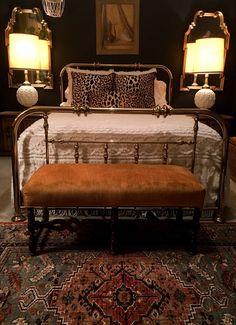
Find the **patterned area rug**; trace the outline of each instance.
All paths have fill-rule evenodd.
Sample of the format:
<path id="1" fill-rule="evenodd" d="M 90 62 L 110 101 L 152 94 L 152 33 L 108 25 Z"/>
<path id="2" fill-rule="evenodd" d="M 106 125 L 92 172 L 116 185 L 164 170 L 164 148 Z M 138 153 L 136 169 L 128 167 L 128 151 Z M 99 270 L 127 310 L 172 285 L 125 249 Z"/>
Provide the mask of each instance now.
<path id="1" fill-rule="evenodd" d="M 202 224 L 199 241 L 199 253 L 193 257 L 184 246 L 162 243 L 154 244 L 149 240 L 139 237 L 144 230 L 143 225 L 139 233 L 135 228 L 137 237 L 128 229 L 129 238 L 124 238 L 125 248 L 122 254 L 115 256 L 110 255 L 105 225 L 102 233 L 97 226 L 95 232 L 92 225 L 87 226 L 90 236 L 86 230 L 72 233 L 67 230 L 43 233 L 45 244 L 40 255 L 31 258 L 28 249 L 28 235 L 26 224 L 5 223 L 0 225 L 0 324 L 9 325 L 47 324 L 52 325 L 62 324 L 69 325 L 87 324 L 122 325 L 181 325 L 188 324 L 199 325 L 218 324 L 232 325 L 236 323 L 236 225 Z M 136 245 L 141 241 L 140 246 Z"/>

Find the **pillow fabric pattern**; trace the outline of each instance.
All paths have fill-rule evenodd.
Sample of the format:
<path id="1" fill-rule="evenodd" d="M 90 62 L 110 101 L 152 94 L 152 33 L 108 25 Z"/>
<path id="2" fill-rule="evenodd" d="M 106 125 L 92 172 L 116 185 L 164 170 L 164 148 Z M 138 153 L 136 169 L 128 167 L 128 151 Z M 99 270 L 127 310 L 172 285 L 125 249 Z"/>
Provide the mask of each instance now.
<path id="1" fill-rule="evenodd" d="M 156 69 L 151 69 L 147 71 L 135 72 L 136 71 L 130 72 L 115 72 L 115 88 L 117 93 L 118 99 L 118 107 L 127 108 L 150 108 L 155 107 L 154 88 L 154 82 L 156 74 Z"/>
<path id="2" fill-rule="evenodd" d="M 105 94 L 101 100 L 99 94 L 97 94 L 97 91 L 91 91 L 89 97 L 89 103 L 90 107 L 111 107 L 115 108 L 119 107 L 119 97 L 117 93 L 118 92 L 112 91 L 109 92 Z M 96 96 L 99 96 L 99 103 L 97 99 L 98 97 Z"/>
<path id="3" fill-rule="evenodd" d="M 114 74 L 112 70 L 108 71 L 96 71 L 84 70 L 68 68 L 69 90 L 69 100 L 72 106 L 77 107 L 86 107 L 90 106 L 95 107 L 105 107 L 106 103 L 106 96 L 113 91 L 113 84 Z"/>

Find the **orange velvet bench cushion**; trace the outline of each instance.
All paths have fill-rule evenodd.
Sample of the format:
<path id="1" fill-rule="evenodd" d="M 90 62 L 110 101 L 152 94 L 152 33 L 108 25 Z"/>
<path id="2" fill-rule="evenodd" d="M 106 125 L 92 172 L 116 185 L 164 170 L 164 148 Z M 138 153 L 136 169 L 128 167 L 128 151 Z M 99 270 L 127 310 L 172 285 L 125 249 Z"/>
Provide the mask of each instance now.
<path id="1" fill-rule="evenodd" d="M 35 172 L 23 187 L 23 203 L 25 207 L 136 207 L 190 207 L 201 208 L 204 202 L 205 190 L 198 180 L 190 171 L 183 167 L 172 165 L 124 164 L 94 164 L 54 164 L 44 165 Z"/>

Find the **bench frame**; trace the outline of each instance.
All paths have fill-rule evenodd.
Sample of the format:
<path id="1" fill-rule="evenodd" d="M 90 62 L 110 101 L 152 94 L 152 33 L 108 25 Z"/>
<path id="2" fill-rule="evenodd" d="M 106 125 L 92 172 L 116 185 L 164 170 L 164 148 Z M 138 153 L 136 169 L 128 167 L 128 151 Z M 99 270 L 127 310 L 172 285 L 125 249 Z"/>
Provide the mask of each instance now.
<path id="1" fill-rule="evenodd" d="M 37 106 L 28 109 L 21 113 L 15 120 L 13 126 L 13 154 L 12 158 L 13 176 L 15 216 L 14 221 L 23 220 L 21 211 L 26 210 L 22 204 L 20 187 L 19 183 L 18 162 L 18 148 L 17 143 L 19 135 L 19 129 L 20 125 L 24 119 L 31 115 L 42 117 L 44 121 L 45 141 L 45 158 L 46 164 L 49 164 L 49 143 L 55 141 L 49 138 L 49 134 L 48 115 L 53 112 L 62 113 L 69 112 L 79 114 L 103 113 L 122 114 L 151 114 L 156 115 L 157 119 L 161 115 L 165 116 L 170 115 L 190 115 L 194 117 L 193 136 L 193 141 L 183 142 L 181 144 L 188 144 L 193 146 L 193 150 L 191 172 L 194 173 L 198 128 L 198 124 L 201 119 L 210 121 L 217 125 L 217 129 L 220 130 L 222 138 L 222 145 L 221 168 L 219 184 L 218 198 L 216 206 L 212 208 L 214 211 L 214 219 L 217 221 L 222 221 L 223 206 L 224 198 L 224 185 L 226 172 L 227 158 L 228 140 L 227 131 L 223 120 L 216 113 L 206 110 L 189 108 L 183 109 L 173 109 L 169 106 L 159 107 L 152 109 L 122 109 L 106 108 L 102 109 L 90 108 L 84 108 L 78 109 L 67 107 L 47 106 L 49 107 Z M 28 209 L 28 228 L 31 234 L 30 239 L 30 249 L 33 254 L 36 252 L 37 238 L 43 227 L 50 227 L 49 223 L 49 209 L 54 207 L 43 208 L 42 221 L 35 221 L 34 207 Z M 111 207 L 111 246 L 112 252 L 116 252 L 116 230 L 118 219 L 118 207 Z M 196 252 L 197 240 L 197 231 L 199 227 L 199 221 L 202 210 L 201 209 L 194 209 L 191 250 Z M 167 164 L 168 156 L 168 143 L 163 143 L 163 164 Z M 139 144 L 134 143 L 134 163 L 138 163 L 139 157 Z M 78 163 L 79 156 L 78 153 L 78 143 L 74 143 L 75 157 L 75 163 Z M 105 142 L 104 147 L 104 163 L 108 163 L 108 156 L 107 145 Z M 182 221 L 182 214 L 178 212 L 178 220 Z M 96 209 L 98 207 L 87 207 Z M 156 141 L 157 144 L 161 142 Z"/>

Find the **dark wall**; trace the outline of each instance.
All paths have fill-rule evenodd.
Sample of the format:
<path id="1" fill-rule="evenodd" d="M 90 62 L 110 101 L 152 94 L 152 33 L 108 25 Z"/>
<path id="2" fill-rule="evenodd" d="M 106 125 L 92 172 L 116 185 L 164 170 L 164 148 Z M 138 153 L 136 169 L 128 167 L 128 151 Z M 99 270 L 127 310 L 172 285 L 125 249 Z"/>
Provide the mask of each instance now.
<path id="1" fill-rule="evenodd" d="M 183 53 L 182 49 L 184 34 L 194 15 L 197 10 L 212 11 L 219 10 L 223 12 L 227 26 L 231 35 L 230 46 L 227 56 L 225 71 L 225 86 L 223 92 L 217 92 L 217 98 L 214 110 L 223 113 L 236 115 L 236 0 L 230 0 L 225 1 L 219 0 L 140 0 L 140 50 L 139 55 L 108 55 L 100 56 L 96 55 L 96 33 L 95 10 L 95 0 L 66 0 L 65 12 L 61 18 L 53 18 L 43 15 L 52 31 L 53 40 L 52 57 L 52 71 L 54 75 L 54 90 L 39 90 L 39 104 L 56 105 L 60 103 L 59 88 L 59 72 L 64 65 L 71 62 L 89 62 L 132 63 L 136 62 L 164 64 L 170 68 L 174 77 L 174 88 L 172 106 L 179 107 L 193 107 L 193 101 L 194 91 L 184 92 L 179 92 L 179 81 L 182 69 Z M 7 81 L 7 51 L 4 44 L 4 32 L 12 10 L 16 6 L 27 8 L 39 7 L 43 11 L 40 0 L 14 0 L 10 1 L 0 1 L 0 61 L 1 73 L 0 84 L 1 94 L 0 101 L 1 105 L 0 110 L 14 110 L 21 109 L 15 98 L 16 89 L 9 89 Z"/>

